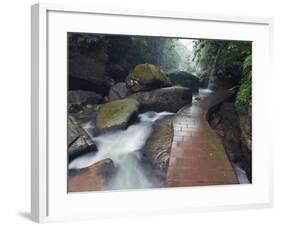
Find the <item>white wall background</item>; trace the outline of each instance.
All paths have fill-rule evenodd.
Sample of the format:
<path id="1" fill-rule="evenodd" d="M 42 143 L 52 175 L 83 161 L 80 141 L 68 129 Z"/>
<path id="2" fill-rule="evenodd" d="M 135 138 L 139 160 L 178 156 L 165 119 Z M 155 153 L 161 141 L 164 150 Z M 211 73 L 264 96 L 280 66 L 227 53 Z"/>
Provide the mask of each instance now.
<path id="1" fill-rule="evenodd" d="M 1 80 L 0 85 L 0 161 L 0 225 L 29 225 L 34 224 L 29 220 L 30 196 L 30 71 L 30 5 L 38 2 L 30 0 L 7 0 L 1 1 L 0 16 L 0 76 Z M 170 1 L 160 0 L 87 0 L 58 0 L 52 2 L 86 5 L 94 5 L 102 7 L 115 8 L 113 7 L 132 9 L 136 8 L 141 9 L 166 10 L 206 13 L 270 17 L 274 18 L 275 22 L 274 38 L 275 70 L 271 96 L 272 109 L 275 113 L 275 123 L 269 132 L 274 140 L 275 154 L 275 208 L 269 209 L 223 212 L 199 213 L 171 216 L 158 216 L 147 218 L 138 218 L 107 220 L 103 220 L 95 222 L 83 222 L 63 223 L 58 225 L 121 225 L 125 226 L 132 225 L 163 225 L 225 225 L 229 226 L 246 225 L 281 225 L 281 199 L 280 195 L 281 187 L 281 143 L 280 118 L 281 112 L 278 88 L 280 87 L 280 74 L 278 77 L 278 68 L 281 57 L 280 51 L 281 31 L 281 17 L 279 1 L 269 0 L 234 0 L 230 1 L 222 0 L 174 0 Z M 274 75 L 264 74 L 265 79 Z"/>

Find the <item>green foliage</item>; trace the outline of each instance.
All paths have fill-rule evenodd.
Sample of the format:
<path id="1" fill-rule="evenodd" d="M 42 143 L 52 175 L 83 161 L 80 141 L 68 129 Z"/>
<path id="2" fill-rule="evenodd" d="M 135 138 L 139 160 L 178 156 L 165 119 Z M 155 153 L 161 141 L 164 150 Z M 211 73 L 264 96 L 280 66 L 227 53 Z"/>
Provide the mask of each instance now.
<path id="1" fill-rule="evenodd" d="M 244 76 L 241 81 L 241 85 L 238 91 L 236 98 L 236 104 L 245 105 L 249 106 L 250 105 L 252 104 L 252 72 L 251 74 L 252 68 L 252 55 L 248 55 L 245 59 L 243 63 L 243 70 Z"/>
<path id="2" fill-rule="evenodd" d="M 211 77 L 225 79 L 232 79 L 232 80 L 240 83 L 240 87 L 237 94 L 236 99 L 237 104 L 247 105 L 251 105 L 252 101 L 252 78 L 251 74 L 252 68 L 252 47 L 251 42 L 235 41 L 213 40 L 198 40 L 194 42 L 194 59 L 193 59 L 201 70 L 202 77 L 206 78 Z"/>
<path id="3" fill-rule="evenodd" d="M 244 76 L 242 80 L 241 81 L 241 85 L 237 94 L 236 99 L 236 104 L 245 105 L 249 106 L 250 105 L 252 104 L 252 77 L 250 72 L 248 75 Z"/>
<path id="4" fill-rule="evenodd" d="M 201 70 L 201 72 L 205 72 L 209 77 L 212 76 L 223 78 L 238 78 L 242 77 L 243 72 L 244 68 L 244 61 L 246 67 L 250 67 L 249 66 L 251 51 L 251 42 L 235 41 L 213 40 L 197 40 L 194 44 L 194 57 L 193 59 Z M 245 62 L 246 57 L 249 57 L 249 59 Z"/>
<path id="5" fill-rule="evenodd" d="M 243 65 L 243 69 L 245 74 L 248 74 L 252 69 L 252 55 L 248 55 L 245 59 Z"/>

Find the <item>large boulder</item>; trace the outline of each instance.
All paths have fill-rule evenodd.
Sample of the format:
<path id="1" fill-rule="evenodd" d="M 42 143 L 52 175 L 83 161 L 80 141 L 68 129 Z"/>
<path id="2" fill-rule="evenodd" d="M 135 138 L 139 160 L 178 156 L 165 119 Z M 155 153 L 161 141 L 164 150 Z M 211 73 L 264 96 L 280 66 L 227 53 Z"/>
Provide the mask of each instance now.
<path id="1" fill-rule="evenodd" d="M 86 42 L 81 42 L 79 37 L 73 37 L 70 41 L 68 59 L 69 89 L 73 90 L 76 89 L 80 89 L 92 91 L 106 95 L 108 92 L 109 88 L 112 84 L 112 79 L 107 76 L 106 69 L 106 65 L 108 61 L 107 48 L 106 40 L 102 37 L 95 37 L 96 40 L 90 43 Z"/>
<path id="2" fill-rule="evenodd" d="M 226 152 L 231 162 L 237 162 L 241 161 L 242 155 L 240 144 L 240 137 L 241 135 L 239 122 L 239 118 L 234 104 L 230 102 L 223 102 L 222 104 L 215 106 L 212 112 L 209 116 L 209 121 L 212 128 L 216 130 L 216 131 L 222 138 L 223 144 Z"/>
<path id="3" fill-rule="evenodd" d="M 123 99 L 110 102 L 106 104 L 100 105 L 100 106 L 97 112 L 96 118 L 96 122 L 95 133 L 99 134 L 110 130 L 119 129 L 124 129 L 128 127 L 129 122 L 135 118 L 136 118 L 137 114 L 139 110 L 139 103 L 137 100 L 130 98 L 125 98 L 127 99 Z"/>
<path id="4" fill-rule="evenodd" d="M 126 80 L 127 85 L 133 92 L 144 91 L 152 90 L 157 88 L 166 87 L 171 85 L 169 78 L 162 72 L 160 70 L 158 67 L 152 64 L 144 63 L 146 64 L 140 64 L 135 66 L 135 68 L 131 71 Z"/>
<path id="5" fill-rule="evenodd" d="M 68 116 L 67 125 L 67 135 L 68 155 L 68 161 L 72 160 L 80 155 L 82 155 L 92 151 L 96 151 L 97 149 L 95 144 L 84 130 L 73 116 Z"/>
<path id="6" fill-rule="evenodd" d="M 194 93 L 198 92 L 200 85 L 200 79 L 197 77 L 189 73 L 182 71 L 178 71 L 180 72 L 174 72 L 169 74 L 168 76 L 173 86 L 174 85 L 180 85 L 192 89 L 190 90 Z"/>
<path id="7" fill-rule="evenodd" d="M 214 107 L 209 115 L 208 119 L 212 128 L 221 136 L 224 147 L 227 154 L 231 162 L 241 162 L 243 168 L 246 172 L 249 181 L 252 182 L 252 115 L 251 106 L 247 106 L 235 104 L 231 102 L 223 102 L 223 103 Z"/>
<path id="8" fill-rule="evenodd" d="M 240 138 L 241 134 L 239 122 L 239 117 L 236 110 L 235 105 L 232 103 L 227 102 L 223 103 L 220 109 L 222 118 L 221 123 L 224 129 L 224 139 L 223 141 L 225 149 L 231 161 L 234 162 L 241 161 L 242 155 L 241 149 L 240 146 Z"/>
<path id="9" fill-rule="evenodd" d="M 188 88 L 183 87 L 179 86 L 172 86 L 174 87 L 170 87 L 158 89 L 151 91 L 134 93 L 128 97 L 133 98 L 137 100 L 141 105 L 141 110 L 142 112 L 149 111 L 154 111 L 159 112 L 163 111 L 176 112 L 181 108 L 186 105 L 191 103 L 192 101 L 192 94 L 190 89 Z"/>
<path id="10" fill-rule="evenodd" d="M 170 158 L 170 152 L 173 139 L 173 131 L 172 118 L 170 117 L 166 117 L 168 118 L 161 119 L 155 122 L 153 131 L 146 143 L 145 147 L 143 148 L 144 152 L 144 154 L 150 162 L 153 168 L 157 170 L 159 172 L 163 179 L 165 179 L 167 171 Z"/>
<path id="11" fill-rule="evenodd" d="M 209 79 L 207 78 L 208 79 L 202 78 L 200 80 L 200 87 L 207 88 L 208 88 L 209 83 Z"/>
<path id="12" fill-rule="evenodd" d="M 69 178 L 68 183 L 68 192 L 79 192 L 92 191 L 105 190 L 108 182 L 110 178 L 114 173 L 115 169 L 113 161 L 110 159 L 104 159 L 86 168 L 82 169 Z"/>
<path id="13" fill-rule="evenodd" d="M 109 101 L 112 101 L 125 98 L 131 94 L 131 92 L 127 87 L 126 83 L 122 82 L 118 83 L 114 85 L 110 88 L 109 95 L 108 94 Z"/>
<path id="14" fill-rule="evenodd" d="M 99 104 L 103 101 L 103 97 L 101 95 L 94 92 L 82 90 L 72 90 L 68 91 L 68 112 L 72 113 L 80 111 L 84 106 L 88 104 L 93 105 Z"/>
<path id="15" fill-rule="evenodd" d="M 113 78 L 114 81 L 119 82 L 123 82 L 125 81 L 127 76 L 128 76 L 128 72 L 126 68 L 123 66 L 119 64 L 109 64 L 106 69 L 107 73 L 108 76 L 112 78 Z"/>

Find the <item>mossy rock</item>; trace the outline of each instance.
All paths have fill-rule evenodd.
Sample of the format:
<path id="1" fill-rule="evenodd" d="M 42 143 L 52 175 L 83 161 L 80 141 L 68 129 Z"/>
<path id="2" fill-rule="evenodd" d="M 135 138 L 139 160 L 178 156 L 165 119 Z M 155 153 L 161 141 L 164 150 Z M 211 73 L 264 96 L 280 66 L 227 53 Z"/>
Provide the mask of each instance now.
<path id="1" fill-rule="evenodd" d="M 128 87 L 134 92 L 149 90 L 152 90 L 158 88 L 166 87 L 171 85 L 171 83 L 169 79 L 166 74 L 165 74 L 156 66 L 152 64 L 144 63 L 146 64 L 140 64 L 135 66 L 135 67 L 128 76 L 126 80 L 127 84 Z"/>
<path id="2" fill-rule="evenodd" d="M 118 100 L 110 102 L 106 104 L 100 105 L 96 118 L 96 125 L 95 132 L 98 134 L 111 130 L 116 129 L 124 129 L 128 127 L 129 122 L 133 120 L 137 115 L 139 108 L 139 103 L 137 100 L 129 98 L 125 98 L 125 99 Z"/>

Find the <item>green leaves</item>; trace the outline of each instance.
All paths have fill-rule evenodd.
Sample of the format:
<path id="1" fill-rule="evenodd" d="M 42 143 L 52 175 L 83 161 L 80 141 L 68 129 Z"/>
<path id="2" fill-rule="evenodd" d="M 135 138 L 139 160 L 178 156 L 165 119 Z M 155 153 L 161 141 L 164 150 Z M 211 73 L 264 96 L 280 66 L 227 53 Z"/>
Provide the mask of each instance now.
<path id="1" fill-rule="evenodd" d="M 251 55 L 251 42 L 236 41 L 216 40 L 199 40 L 195 41 L 194 48 L 194 60 L 199 66 L 199 68 L 202 68 L 206 73 L 210 75 L 214 72 L 214 76 L 220 75 L 222 78 L 231 77 L 242 77 L 244 69 L 244 62 L 247 57 Z M 245 63 L 245 67 L 250 68 L 251 66 L 251 58 L 249 57 Z M 220 71 L 220 73 L 216 72 Z"/>
<path id="2" fill-rule="evenodd" d="M 252 55 L 248 55 L 245 59 L 242 66 L 243 68 L 243 72 L 244 76 L 241 81 L 241 85 L 237 94 L 236 99 L 236 104 L 247 105 L 251 105 L 252 103 L 252 72 L 251 74 L 252 68 Z"/>
<path id="3" fill-rule="evenodd" d="M 252 55 L 248 55 L 245 59 L 243 65 L 243 69 L 245 73 L 247 73 L 251 71 L 252 69 Z"/>
<path id="4" fill-rule="evenodd" d="M 245 105 L 249 106 L 250 105 L 252 104 L 252 77 L 250 72 L 248 75 L 244 76 L 244 77 L 241 81 L 241 85 L 238 91 L 236 98 L 236 104 Z"/>
<path id="5" fill-rule="evenodd" d="M 252 42 L 235 41 L 215 40 L 199 40 L 194 42 L 194 61 L 198 64 L 202 71 L 202 76 L 211 76 L 218 77 L 222 79 L 234 78 L 236 81 L 241 79 L 240 83 L 240 87 L 236 97 L 236 103 L 244 105 L 252 105 L 252 78 L 251 74 L 252 68 Z"/>

